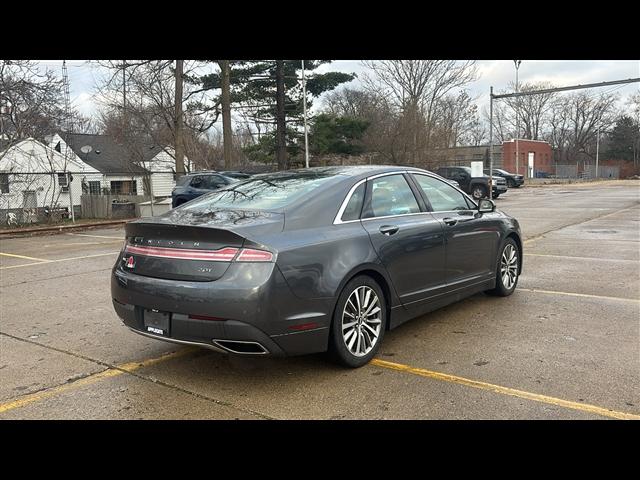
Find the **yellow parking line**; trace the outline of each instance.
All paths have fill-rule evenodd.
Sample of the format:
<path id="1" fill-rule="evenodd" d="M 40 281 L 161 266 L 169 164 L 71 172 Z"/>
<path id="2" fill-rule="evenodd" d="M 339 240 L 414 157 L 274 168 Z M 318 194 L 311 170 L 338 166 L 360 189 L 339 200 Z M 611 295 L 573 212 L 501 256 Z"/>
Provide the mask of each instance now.
<path id="1" fill-rule="evenodd" d="M 557 295 L 570 296 L 599 299 L 611 300 L 629 302 L 640 302 L 640 299 L 635 299 L 619 297 L 604 296 L 600 295 L 585 294 L 569 292 L 552 291 L 537 289 L 519 288 L 516 290 L 535 293 L 539 293 Z"/>
<path id="2" fill-rule="evenodd" d="M 611 258 L 593 257 L 574 256 L 566 255 L 562 255 L 542 254 L 528 253 L 524 253 L 525 257 L 526 256 L 547 257 L 554 258 L 579 259 L 577 260 L 595 260 L 599 261 L 620 262 L 631 262 L 634 260 L 618 259 Z"/>
<path id="3" fill-rule="evenodd" d="M 105 236 L 101 235 L 80 234 L 78 234 L 80 233 L 67 233 L 67 235 L 79 236 L 88 237 L 98 238 L 115 239 L 122 241 L 124 241 L 124 237 Z"/>
<path id="4" fill-rule="evenodd" d="M 118 254 L 120 252 L 110 252 L 108 253 L 96 254 L 76 257 L 48 260 L 43 260 L 38 263 L 24 264 L 8 266 L 4 267 L 0 267 L 0 270 L 27 267 L 41 264 L 42 263 L 51 263 L 60 262 L 90 258 L 112 255 L 111 256 Z"/>
<path id="5" fill-rule="evenodd" d="M 96 383 L 101 380 L 121 375 L 127 373 L 168 360 L 177 358 L 196 350 L 192 347 L 188 347 L 158 357 L 138 362 L 131 362 L 110 368 L 78 380 L 74 382 L 61 385 L 45 390 L 31 394 L 28 394 L 14 400 L 0 404 L 0 413 L 23 407 L 29 404 L 55 396 L 70 390 L 79 388 Z"/>
<path id="6" fill-rule="evenodd" d="M 378 359 L 373 359 L 370 364 L 383 368 L 399 371 L 433 379 L 458 384 L 502 394 L 553 405 L 584 412 L 619 419 L 631 419 L 640 420 L 640 415 L 617 411 L 604 408 L 593 405 L 569 401 L 558 398 L 510 388 L 457 376 L 428 370 Z"/>
<path id="7" fill-rule="evenodd" d="M 0 255 L 4 256 L 17 258 L 35 261 L 44 263 L 45 262 L 49 262 L 49 260 L 42 259 L 28 256 L 13 254 L 6 253 L 0 252 Z"/>
<path id="8" fill-rule="evenodd" d="M 122 243 L 121 238 L 116 240 L 99 241 L 79 242 L 73 242 L 61 244 L 47 244 L 43 247 L 58 247 L 56 248 L 65 247 L 83 245 L 101 245 L 117 243 Z"/>

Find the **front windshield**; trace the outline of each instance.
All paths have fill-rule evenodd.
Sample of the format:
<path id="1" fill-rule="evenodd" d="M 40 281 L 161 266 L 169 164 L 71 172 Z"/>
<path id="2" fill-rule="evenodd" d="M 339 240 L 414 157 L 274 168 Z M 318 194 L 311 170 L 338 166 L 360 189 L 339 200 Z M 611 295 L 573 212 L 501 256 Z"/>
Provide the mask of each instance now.
<path id="1" fill-rule="evenodd" d="M 306 196 L 335 177 L 335 175 L 309 175 L 299 174 L 298 175 L 268 176 L 242 181 L 203 196 L 194 202 L 190 202 L 183 207 L 185 210 L 196 211 L 215 209 L 272 210 L 282 208 L 291 203 Z"/>

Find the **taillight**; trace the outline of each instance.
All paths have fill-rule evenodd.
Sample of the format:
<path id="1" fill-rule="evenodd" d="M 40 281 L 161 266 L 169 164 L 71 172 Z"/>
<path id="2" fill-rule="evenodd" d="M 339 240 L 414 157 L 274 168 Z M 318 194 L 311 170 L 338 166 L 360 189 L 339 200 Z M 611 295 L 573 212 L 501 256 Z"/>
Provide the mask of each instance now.
<path id="1" fill-rule="evenodd" d="M 238 248 L 227 247 L 217 250 L 207 250 L 187 249 L 143 246 L 126 245 L 125 249 L 125 253 L 136 254 L 146 256 L 175 259 L 192 260 L 225 261 L 232 261 L 238 252 Z"/>
<path id="2" fill-rule="evenodd" d="M 257 249 L 226 247 L 218 250 L 207 250 L 140 246 L 128 244 L 125 240 L 124 253 L 146 256 L 186 260 L 193 260 L 216 261 L 229 262 L 233 261 L 242 262 L 272 262 L 274 257 L 271 252 Z"/>
<path id="3" fill-rule="evenodd" d="M 245 248 L 240 251 L 240 253 L 236 259 L 236 261 L 241 262 L 271 262 L 273 259 L 273 255 L 271 252 L 262 250 L 252 249 Z"/>

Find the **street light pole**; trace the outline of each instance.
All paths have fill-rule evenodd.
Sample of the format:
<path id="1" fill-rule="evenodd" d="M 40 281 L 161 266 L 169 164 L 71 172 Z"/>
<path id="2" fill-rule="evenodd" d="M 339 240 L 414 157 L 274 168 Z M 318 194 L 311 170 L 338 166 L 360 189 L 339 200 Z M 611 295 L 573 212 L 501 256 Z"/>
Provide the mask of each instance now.
<path id="1" fill-rule="evenodd" d="M 598 126 L 597 133 L 596 155 L 596 163 L 595 174 L 596 180 L 598 177 L 599 155 L 599 142 L 600 130 L 600 126 Z"/>
<path id="2" fill-rule="evenodd" d="M 489 199 L 493 199 L 492 193 L 493 183 L 492 185 L 493 179 L 493 102 L 494 98 L 493 89 L 493 85 L 490 88 L 490 114 L 489 137 L 489 151 L 490 169 L 489 182 Z"/>
<path id="3" fill-rule="evenodd" d="M 306 168 L 309 168 L 309 163 L 308 140 L 307 115 L 306 100 L 306 86 L 305 69 L 304 60 L 302 60 L 302 75 L 303 97 L 303 107 L 304 125 L 305 147 L 305 164 Z"/>
<path id="4" fill-rule="evenodd" d="M 519 145 L 518 141 L 519 133 L 519 96 L 516 99 L 516 140 L 515 138 L 516 146 L 516 174 L 519 175 Z M 515 89 L 516 95 L 518 92 L 518 73 L 521 60 L 514 60 L 516 71 L 516 78 Z"/>

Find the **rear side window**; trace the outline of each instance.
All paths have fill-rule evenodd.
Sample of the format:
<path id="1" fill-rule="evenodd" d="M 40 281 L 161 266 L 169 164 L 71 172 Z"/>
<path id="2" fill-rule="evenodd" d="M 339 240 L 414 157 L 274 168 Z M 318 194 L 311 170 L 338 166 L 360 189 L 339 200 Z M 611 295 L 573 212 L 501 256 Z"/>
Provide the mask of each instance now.
<path id="1" fill-rule="evenodd" d="M 365 190 L 365 183 L 363 183 L 357 187 L 351 196 L 340 220 L 345 221 L 356 220 L 360 218 L 360 216 L 364 200 Z"/>
<path id="2" fill-rule="evenodd" d="M 425 194 L 431 205 L 434 212 L 452 211 L 459 210 L 468 210 L 469 206 L 465 196 L 449 184 L 438 179 L 423 175 L 413 175 L 416 181 Z"/>
<path id="3" fill-rule="evenodd" d="M 405 178 L 400 174 L 381 177 L 371 180 L 371 192 L 370 205 L 364 218 L 400 215 L 420 212 L 420 208 L 414 195 Z"/>

